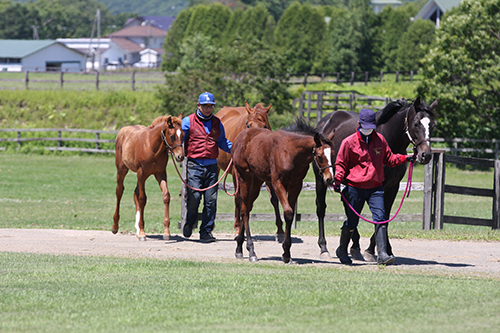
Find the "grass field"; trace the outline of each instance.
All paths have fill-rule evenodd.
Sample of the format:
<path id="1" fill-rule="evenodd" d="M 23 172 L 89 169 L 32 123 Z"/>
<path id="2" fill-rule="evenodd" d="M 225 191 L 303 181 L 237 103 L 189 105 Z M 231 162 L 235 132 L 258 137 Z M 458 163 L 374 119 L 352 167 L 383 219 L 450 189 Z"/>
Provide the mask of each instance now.
<path id="1" fill-rule="evenodd" d="M 471 332 L 496 332 L 500 324 L 498 313 L 500 294 L 500 279 L 491 275 L 456 273 L 430 273 L 425 270 L 386 270 L 382 267 L 368 266 L 361 270 L 355 267 L 325 265 L 309 266 L 259 262 L 215 263 L 168 260 L 43 255 L 20 253 L 0 253 L 0 332 L 216 332 L 236 331 L 259 332 Z M 10 154 L 1 153 L 0 158 L 0 204 L 2 208 L 1 228 L 49 228 L 110 230 L 115 202 L 115 174 L 113 156 Z M 391 237 L 457 239 L 499 241 L 499 233 L 488 228 L 446 225 L 444 230 L 422 231 L 420 222 L 391 223 Z M 148 233 L 161 233 L 163 208 L 160 191 L 154 179 L 147 181 L 146 229 Z M 448 167 L 446 179 L 450 182 L 488 187 L 492 186 L 492 172 L 464 171 Z M 132 192 L 135 185 L 135 175 L 131 172 L 126 179 L 126 190 L 122 203 L 122 231 L 133 231 L 134 215 Z M 445 198 L 453 211 L 481 216 L 491 211 L 491 203 Z M 173 234 L 180 214 L 179 180 L 171 164 L 168 169 L 172 203 Z M 423 207 L 421 193 L 413 193 L 403 206 L 403 213 L 419 213 Z M 299 211 L 314 213 L 314 192 L 303 192 L 299 200 Z M 316 222 L 300 222 L 293 235 L 318 235 Z M 253 233 L 275 233 L 274 222 L 253 222 Z M 272 212 L 266 193 L 261 193 L 255 212 Z M 233 212 L 232 199 L 220 192 L 219 211 Z M 335 193 L 328 195 L 329 212 L 339 212 L 341 208 Z M 341 221 L 328 221 L 326 235 L 338 234 Z M 232 232 L 232 222 L 218 222 L 216 231 Z M 360 223 L 362 235 L 369 236 L 373 229 L 366 223 Z M 417 166 L 414 181 L 422 181 L 423 167 Z M 310 173 L 305 181 L 313 181 Z"/>
<path id="2" fill-rule="evenodd" d="M 498 308 L 500 296 L 500 281 L 496 279 L 464 276 L 395 273 L 373 267 L 372 271 L 361 271 L 348 267 L 342 268 L 241 263 L 227 264 L 100 257 L 82 257 L 0 253 L 2 264 L 0 271 L 0 331 L 6 332 L 212 332 L 246 331 L 255 332 L 496 332 L 500 323 Z"/>

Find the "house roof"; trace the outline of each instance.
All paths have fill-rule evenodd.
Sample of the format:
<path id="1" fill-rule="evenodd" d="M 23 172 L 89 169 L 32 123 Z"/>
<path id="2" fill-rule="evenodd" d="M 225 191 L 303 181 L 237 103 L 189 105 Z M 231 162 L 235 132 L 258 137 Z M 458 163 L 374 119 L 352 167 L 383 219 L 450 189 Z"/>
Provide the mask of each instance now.
<path id="1" fill-rule="evenodd" d="M 110 37 L 164 37 L 167 35 L 167 31 L 151 26 L 146 25 L 144 26 L 133 26 L 119 30 L 108 35 Z"/>
<path id="2" fill-rule="evenodd" d="M 111 38 L 111 41 L 125 51 L 132 52 L 139 52 L 144 49 L 144 47 L 126 38 L 122 37 L 113 37 L 115 38 Z"/>
<path id="3" fill-rule="evenodd" d="M 54 40 L 0 40 L 0 58 L 23 58 L 27 56 L 37 52 L 55 44 L 59 44 L 64 45 Z"/>
<path id="4" fill-rule="evenodd" d="M 401 1 L 395 0 L 372 0 L 371 3 L 373 5 L 401 5 L 402 3 Z"/>
<path id="5" fill-rule="evenodd" d="M 460 4 L 461 0 L 429 0 L 416 15 L 415 18 L 419 18 L 426 19 L 431 15 L 433 14 L 436 8 L 439 8 L 441 12 L 445 13 L 447 11 L 453 8 L 458 6 Z"/>
<path id="6" fill-rule="evenodd" d="M 146 22 L 150 22 L 152 26 L 153 26 L 166 31 L 170 28 L 175 19 L 175 16 L 160 16 L 149 15 L 145 16 L 140 16 L 136 18 L 131 18 L 127 20 L 126 27 L 130 24 L 135 21 L 141 23 Z"/>

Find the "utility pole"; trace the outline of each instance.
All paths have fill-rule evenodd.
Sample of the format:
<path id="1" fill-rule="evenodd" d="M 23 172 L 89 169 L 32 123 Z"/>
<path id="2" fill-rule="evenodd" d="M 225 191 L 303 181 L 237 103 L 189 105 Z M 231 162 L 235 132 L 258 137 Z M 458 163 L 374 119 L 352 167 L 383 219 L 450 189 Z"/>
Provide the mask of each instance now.
<path id="1" fill-rule="evenodd" d="M 96 15 L 97 25 L 97 35 L 98 39 L 97 48 L 97 54 L 98 66 L 97 70 L 100 71 L 101 67 L 101 61 L 100 42 L 100 37 L 101 33 L 100 28 L 101 30 L 100 23 L 100 10 L 98 7 Z"/>

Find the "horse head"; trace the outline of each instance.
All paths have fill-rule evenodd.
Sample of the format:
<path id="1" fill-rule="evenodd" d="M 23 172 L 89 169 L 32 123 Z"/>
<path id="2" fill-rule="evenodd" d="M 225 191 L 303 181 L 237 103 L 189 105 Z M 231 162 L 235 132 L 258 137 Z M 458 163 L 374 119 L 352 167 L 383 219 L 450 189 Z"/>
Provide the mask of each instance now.
<path id="1" fill-rule="evenodd" d="M 177 162 L 182 162 L 184 158 L 184 154 L 183 143 L 184 133 L 181 127 L 182 117 L 182 112 L 178 117 L 170 116 L 166 117 L 165 122 L 163 123 L 161 132 L 162 134 L 162 138 L 167 148 L 174 156 Z"/>
<path id="2" fill-rule="evenodd" d="M 335 134 L 334 132 L 327 138 L 322 135 L 323 134 L 317 133 L 315 134 L 314 139 L 316 145 L 313 150 L 314 156 L 314 162 L 320 173 L 324 182 L 328 186 L 333 184 L 334 172 L 332 162 L 334 160 L 335 154 L 334 150 L 332 149 L 333 145 L 332 141 Z"/>
<path id="3" fill-rule="evenodd" d="M 430 162 L 432 156 L 432 152 L 430 140 L 432 131 L 435 126 L 434 117 L 434 110 L 438 103 L 437 99 L 428 107 L 423 100 L 422 102 L 419 96 L 417 98 L 407 111 L 405 122 L 405 131 L 417 154 L 417 161 L 421 164 L 426 164 Z"/>
<path id="4" fill-rule="evenodd" d="M 246 128 L 265 128 L 271 130 L 271 125 L 270 127 L 268 113 L 271 108 L 272 104 L 266 108 L 260 103 L 256 104 L 254 108 L 250 108 L 248 102 L 245 101 L 245 108 L 248 114 L 246 122 Z"/>

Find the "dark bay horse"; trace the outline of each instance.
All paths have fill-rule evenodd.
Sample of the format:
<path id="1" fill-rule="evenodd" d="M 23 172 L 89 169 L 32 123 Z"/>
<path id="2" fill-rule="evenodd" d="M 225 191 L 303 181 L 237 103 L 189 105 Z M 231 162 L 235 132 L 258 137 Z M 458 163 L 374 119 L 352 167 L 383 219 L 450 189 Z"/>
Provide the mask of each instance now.
<path id="1" fill-rule="evenodd" d="M 284 212 L 284 217 L 286 224 L 285 238 L 282 246 L 284 251 L 282 258 L 285 263 L 290 262 L 291 258 L 290 250 L 291 244 L 291 227 L 297 200 L 302 188 L 302 182 L 307 173 L 309 165 L 313 161 L 320 173 L 324 184 L 328 185 L 332 183 L 333 177 L 330 159 L 333 133 L 327 138 L 302 120 L 297 120 L 292 126 L 274 132 L 264 129 L 247 129 L 241 132 L 233 142 L 232 153 L 235 177 L 239 187 L 236 197 L 236 218 L 241 226 L 237 238 L 236 258 L 243 258 L 242 245 L 244 241 L 246 232 L 247 246 L 250 261 L 257 261 L 249 226 L 249 215 L 260 192 L 261 185 L 265 182 L 271 183 Z"/>
<path id="2" fill-rule="evenodd" d="M 124 179 L 130 169 L 137 173 L 137 185 L 134 192 L 134 200 L 136 208 L 136 216 L 135 225 L 138 239 L 142 241 L 146 240 L 144 229 L 144 210 L 146 203 L 145 182 L 149 176 L 154 175 L 158 182 L 163 195 L 163 200 L 165 207 L 163 239 L 170 240 L 170 226 L 169 211 L 170 195 L 167 185 L 166 167 L 169 159 L 169 152 L 173 153 L 177 162 L 181 162 L 184 158 L 184 151 L 182 145 L 184 134 L 181 128 L 182 114 L 177 117 L 168 115 L 156 118 L 149 127 L 138 125 L 123 127 L 118 133 L 115 144 L 115 162 L 117 170 L 117 182 L 116 193 L 117 201 L 116 210 L 113 218 L 114 222 L 111 230 L 115 235 L 119 228 L 119 211 L 121 198 L 124 190 Z"/>
<path id="3" fill-rule="evenodd" d="M 419 97 L 413 102 L 404 99 L 389 103 L 386 107 L 376 113 L 377 131 L 383 135 L 388 143 L 393 153 L 406 154 L 407 148 L 411 143 L 417 153 L 417 161 L 422 164 L 428 164 L 432 156 L 430 141 L 431 134 L 435 124 L 434 119 L 434 112 L 439 100 L 435 100 L 429 107 Z M 317 127 L 326 137 L 331 133 L 336 133 L 333 142 L 333 150 L 338 151 L 341 143 L 345 138 L 355 132 L 358 125 L 359 113 L 344 111 L 335 111 L 322 118 Z M 407 163 L 401 166 L 393 168 L 384 167 L 385 179 L 383 184 L 384 192 L 384 200 L 386 219 L 390 217 L 390 211 L 399 190 L 399 184 L 406 171 Z M 326 199 L 327 185 L 322 180 L 317 168 L 313 166 L 316 177 L 316 196 L 317 213 L 319 224 L 319 235 L 318 244 L 321 250 L 320 257 L 330 257 L 326 244 L 324 229 L 324 219 L 326 207 Z M 354 249 L 359 248 L 359 234 L 356 229 L 353 235 Z M 375 250 L 375 240 L 372 235 L 368 252 L 373 254 Z M 392 250 L 388 242 L 387 254 L 392 254 Z"/>
<path id="4" fill-rule="evenodd" d="M 216 115 L 221 121 L 225 129 L 227 139 L 233 142 L 240 132 L 247 128 L 262 128 L 272 130 L 268 117 L 271 106 L 270 104 L 266 109 L 261 103 L 256 104 L 252 109 L 249 105 L 246 101 L 244 107 L 224 107 L 219 110 Z M 281 242 L 283 242 L 284 236 L 284 232 L 282 228 L 283 224 L 279 210 L 279 203 L 271 185 L 267 184 L 268 191 L 270 192 L 270 199 L 275 211 L 277 230 L 276 238 Z M 231 160 L 231 155 L 219 149 L 219 156 L 217 159 L 217 163 L 220 170 L 226 170 Z M 239 233 L 240 226 L 238 224 L 237 219 L 235 219 L 234 227 L 235 229 L 235 235 Z M 232 167 L 229 173 L 233 174 Z"/>

